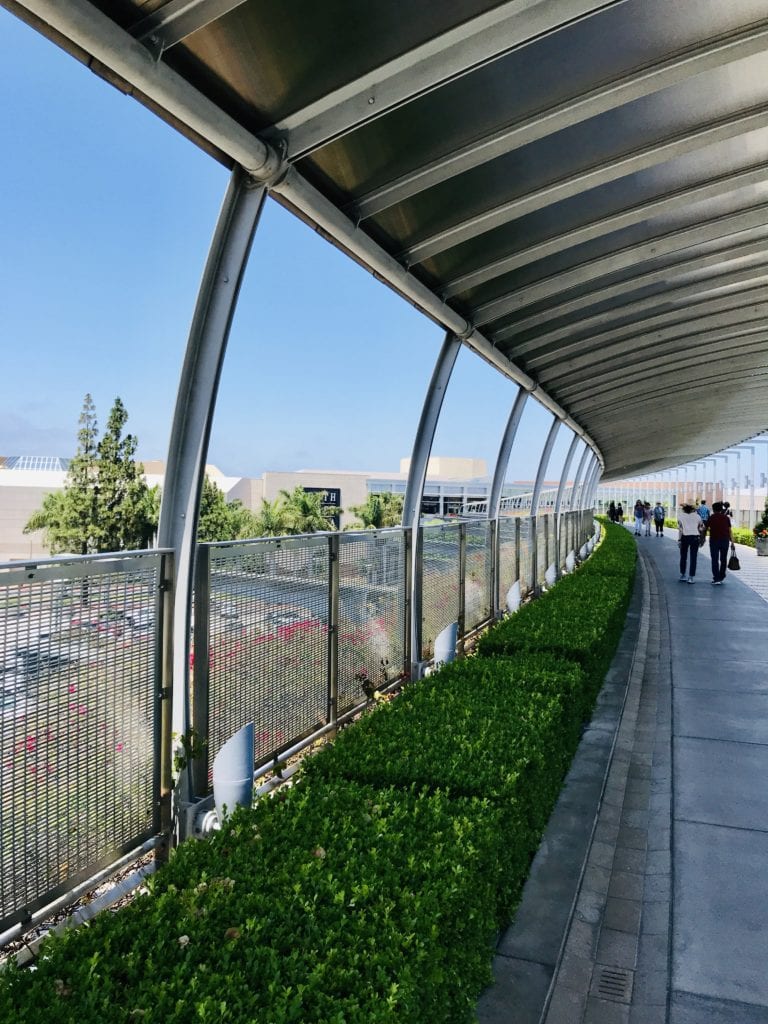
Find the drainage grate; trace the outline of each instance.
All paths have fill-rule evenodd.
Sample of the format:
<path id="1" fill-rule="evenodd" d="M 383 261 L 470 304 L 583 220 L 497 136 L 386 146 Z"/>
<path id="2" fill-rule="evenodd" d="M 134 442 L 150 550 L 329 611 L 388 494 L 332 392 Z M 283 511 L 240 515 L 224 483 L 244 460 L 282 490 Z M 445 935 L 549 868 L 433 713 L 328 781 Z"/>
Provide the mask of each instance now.
<path id="1" fill-rule="evenodd" d="M 598 973 L 595 986 L 597 997 L 616 1002 L 629 1003 L 631 996 L 633 981 L 633 972 L 629 970 L 598 966 Z"/>

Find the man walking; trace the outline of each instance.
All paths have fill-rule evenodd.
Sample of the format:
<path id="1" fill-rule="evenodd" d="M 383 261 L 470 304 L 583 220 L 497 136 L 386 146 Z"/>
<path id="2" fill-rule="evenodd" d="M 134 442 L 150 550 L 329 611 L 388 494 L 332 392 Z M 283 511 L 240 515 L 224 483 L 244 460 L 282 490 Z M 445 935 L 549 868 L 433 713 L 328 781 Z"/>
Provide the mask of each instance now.
<path id="1" fill-rule="evenodd" d="M 713 502 L 712 513 L 704 524 L 704 533 L 709 535 L 709 543 L 713 578 L 712 585 L 722 585 L 725 580 L 729 548 L 732 543 L 731 518 L 725 513 L 721 502 Z"/>

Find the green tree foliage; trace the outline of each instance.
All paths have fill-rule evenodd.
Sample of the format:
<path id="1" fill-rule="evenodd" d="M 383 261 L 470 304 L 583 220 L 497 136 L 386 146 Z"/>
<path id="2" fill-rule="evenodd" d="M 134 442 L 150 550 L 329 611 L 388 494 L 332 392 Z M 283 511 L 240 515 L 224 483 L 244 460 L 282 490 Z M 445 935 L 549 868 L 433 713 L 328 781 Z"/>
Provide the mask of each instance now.
<path id="1" fill-rule="evenodd" d="M 285 502 L 283 498 L 279 497 L 272 502 L 262 498 L 261 508 L 254 517 L 255 536 L 263 536 L 274 537 L 286 535 L 289 531 L 286 517 Z"/>
<path id="2" fill-rule="evenodd" d="M 350 511 L 360 520 L 350 525 L 349 529 L 377 529 L 402 525 L 403 495 L 388 493 L 381 494 L 369 494 L 365 504 L 351 507 Z"/>
<path id="3" fill-rule="evenodd" d="M 135 461 L 137 442 L 135 436 L 122 433 L 129 416 L 120 398 L 116 398 L 109 416 L 104 436 L 99 442 L 96 412 L 91 396 L 87 393 L 79 419 L 78 448 L 70 463 L 64 489 L 46 496 L 41 507 L 31 516 L 24 529 L 25 534 L 44 529 L 47 546 L 52 554 L 67 552 L 86 554 L 143 548 L 150 545 L 157 527 L 159 496 L 157 487 L 150 489 L 143 478 L 143 466 Z"/>
<path id="4" fill-rule="evenodd" d="M 255 516 L 238 501 L 227 502 L 224 494 L 214 482 L 204 476 L 197 535 L 200 542 L 218 542 L 256 536 Z"/>
<path id="5" fill-rule="evenodd" d="M 335 506 L 324 507 L 322 503 L 325 492 L 307 492 L 300 486 L 296 486 L 293 491 L 281 490 L 278 496 L 283 500 L 286 528 L 286 532 L 290 534 L 304 534 L 324 531 L 335 530 L 333 516 L 341 514 L 342 510 Z"/>

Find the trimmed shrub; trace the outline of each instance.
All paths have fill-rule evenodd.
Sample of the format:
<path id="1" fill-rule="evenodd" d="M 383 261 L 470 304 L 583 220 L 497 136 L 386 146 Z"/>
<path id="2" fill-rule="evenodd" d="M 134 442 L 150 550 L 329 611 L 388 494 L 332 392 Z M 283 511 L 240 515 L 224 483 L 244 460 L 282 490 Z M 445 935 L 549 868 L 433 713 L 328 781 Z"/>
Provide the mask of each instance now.
<path id="1" fill-rule="evenodd" d="M 90 925 L 47 944 L 34 974 L 11 968 L 0 982 L 0 1019 L 36 1024 L 134 1024 L 138 1020 L 186 1024 L 192 1021 L 355 1024 L 413 1023 L 465 1024 L 478 993 L 489 980 L 495 924 L 494 899 L 499 880 L 500 811 L 488 801 L 448 799 L 447 794 L 370 788 L 338 781 L 300 785 L 235 816 L 210 843 L 186 842 L 153 881 L 152 891 L 115 915 L 103 914 Z"/>

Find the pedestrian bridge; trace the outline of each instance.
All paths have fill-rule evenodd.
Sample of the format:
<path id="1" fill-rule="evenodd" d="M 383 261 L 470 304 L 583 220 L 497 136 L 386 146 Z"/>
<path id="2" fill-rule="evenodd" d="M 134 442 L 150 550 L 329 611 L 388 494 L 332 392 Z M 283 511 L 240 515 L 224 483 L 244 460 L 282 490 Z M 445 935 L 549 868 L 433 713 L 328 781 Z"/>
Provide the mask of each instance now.
<path id="1" fill-rule="evenodd" d="M 81 650 L 24 654 L 12 684 L 74 664 L 86 665 L 82 691 L 48 709 L 60 721 L 86 721 L 102 670 L 127 682 L 121 708 L 140 707 L 147 721 L 126 746 L 116 719 L 103 722 L 115 755 L 127 752 L 154 769 L 142 777 L 140 822 L 118 813 L 82 838 L 86 867 L 101 871 L 109 857 L 170 836 L 170 749 L 155 747 L 173 731 L 191 743 L 193 719 L 212 705 L 191 690 L 205 675 L 231 682 L 230 667 L 277 642 L 302 664 L 302 732 L 339 725 L 339 679 L 360 676 L 359 655 L 390 672 L 380 652 L 383 632 L 396 634 L 395 662 L 413 675 L 422 672 L 434 650 L 427 625 L 480 625 L 505 606 L 504 579 L 536 589 L 591 540 L 591 511 L 596 485 L 703 459 L 768 429 L 766 282 L 768 139 L 768 17 L 759 0 L 507 0 L 424 4 L 222 0 L 0 0 L 7 8 L 232 170 L 190 329 L 172 427 L 157 551 L 62 567 L 5 567 L 20 596 L 3 607 L 7 631 L 30 589 L 45 598 L 26 613 L 25 627 L 39 639 L 65 627 Z M 677 586 L 673 541 L 642 538 L 637 592 L 623 647 L 539 858 L 520 915 L 499 946 L 497 985 L 482 1002 L 486 1021 L 763 1022 L 768 1019 L 764 786 L 766 719 L 765 600 L 737 578 L 721 588 Z M 203 555 L 195 543 L 199 500 L 217 388 L 238 293 L 266 197 L 275 199 L 446 331 L 413 445 L 402 529 L 396 538 L 317 542 Z M 510 384 L 509 412 L 484 518 L 426 539 L 418 520 L 426 469 L 446 390 L 462 346 L 493 366 Z M 504 480 L 525 403 L 530 399 L 551 413 L 523 534 L 520 517 L 499 515 Z M 278 610 L 252 589 L 248 621 L 215 614 L 220 578 L 262 580 Z M 43 839 L 35 850 L 51 899 L 82 878 Z M 548 461 L 560 429 L 571 441 L 551 513 L 538 516 Z M 13 929 L 40 908 L 36 880 L 13 878 L 34 891 L 3 921 Z M 265 750 L 285 755 L 282 703 L 275 701 Z M 65 618 L 79 590 L 98 610 L 85 621 Z M 208 782 L 199 751 L 184 751 L 199 768 L 186 779 L 193 795 Z M 743 550 L 744 573 L 763 589 L 762 567 Z M 75 794 L 85 819 L 99 806 L 87 786 Z M 448 608 L 427 569 L 452 577 Z M 25 735 L 19 753 L 36 755 L 46 729 Z M 254 708 L 229 700 L 233 726 Z M 238 628 L 257 632 L 259 643 L 236 646 Z"/>

